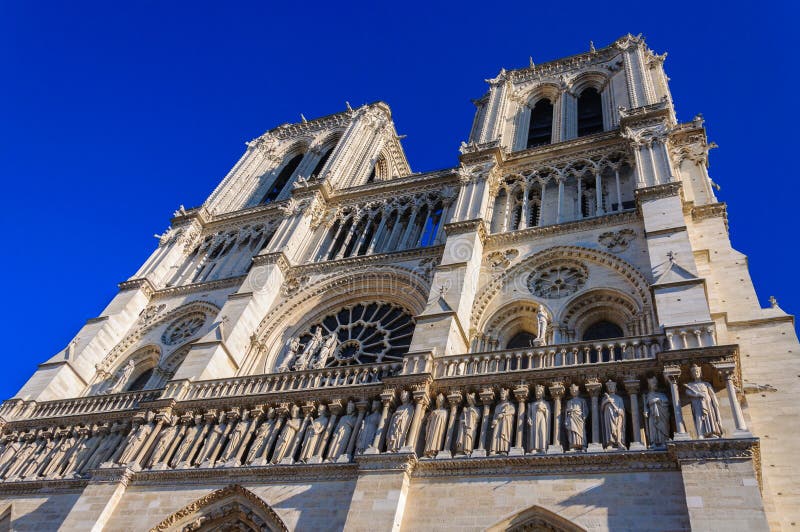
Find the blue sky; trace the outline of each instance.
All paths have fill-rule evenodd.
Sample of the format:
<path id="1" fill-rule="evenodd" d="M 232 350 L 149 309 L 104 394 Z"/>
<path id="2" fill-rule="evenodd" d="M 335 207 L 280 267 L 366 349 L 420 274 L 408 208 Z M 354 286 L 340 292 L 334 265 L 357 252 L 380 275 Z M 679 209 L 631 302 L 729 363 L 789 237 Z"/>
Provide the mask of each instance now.
<path id="1" fill-rule="evenodd" d="M 157 244 L 152 235 L 163 231 L 177 205 L 198 206 L 244 151 L 244 142 L 281 123 L 323 115 L 379 99 L 389 103 L 413 171 L 424 171 L 457 165 L 458 144 L 468 136 L 474 108 L 470 100 L 486 92 L 484 79 L 495 76 L 501 67 L 511 68 L 586 51 L 590 40 L 603 47 L 625 33 L 643 33 L 653 50 L 670 52 L 665 65 L 681 121 L 703 112 L 710 138 L 721 146 L 711 154 L 711 176 L 721 185 L 720 200 L 728 202 L 733 244 L 747 256 L 762 305 L 774 294 L 786 312 L 800 312 L 800 293 L 794 272 L 798 256 L 796 212 L 798 89 L 792 75 L 799 11 L 789 3 L 640 2 L 612 7 L 600 2 L 451 3 L 421 2 L 320 3 L 218 2 L 20 2 L 0 1 L 0 174 L 4 188 L 2 225 L 8 229 L 0 269 L 5 284 L 3 372 L 0 376 L 0 399 L 12 396 L 40 363 L 65 346 L 87 318 L 96 317 L 116 292 L 116 284 L 133 274 Z"/>

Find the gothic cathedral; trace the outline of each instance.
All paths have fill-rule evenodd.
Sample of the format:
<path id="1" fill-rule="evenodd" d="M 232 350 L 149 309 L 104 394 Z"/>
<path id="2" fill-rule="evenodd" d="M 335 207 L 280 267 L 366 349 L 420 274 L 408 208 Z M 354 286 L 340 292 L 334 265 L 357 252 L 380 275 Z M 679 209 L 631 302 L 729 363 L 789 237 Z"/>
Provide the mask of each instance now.
<path id="1" fill-rule="evenodd" d="M 64 349 L 42 364 L 20 391 L 0 406 L 0 527 L 4 530 L 343 530 L 347 531 L 488 530 L 787 530 L 800 521 L 800 488 L 791 427 L 800 414 L 800 351 L 792 318 L 776 305 L 761 309 L 748 272 L 747 258 L 731 247 L 726 211 L 707 172 L 709 149 L 702 117 L 678 123 L 662 63 L 641 38 L 627 35 L 604 48 L 517 70 L 501 70 L 478 101 L 470 138 L 460 146 L 459 167 L 423 173 L 411 172 L 387 105 L 381 102 L 294 124 L 283 124 L 248 143 L 245 153 L 201 207 L 177 210 L 156 249 L 97 318 L 90 318 Z"/>

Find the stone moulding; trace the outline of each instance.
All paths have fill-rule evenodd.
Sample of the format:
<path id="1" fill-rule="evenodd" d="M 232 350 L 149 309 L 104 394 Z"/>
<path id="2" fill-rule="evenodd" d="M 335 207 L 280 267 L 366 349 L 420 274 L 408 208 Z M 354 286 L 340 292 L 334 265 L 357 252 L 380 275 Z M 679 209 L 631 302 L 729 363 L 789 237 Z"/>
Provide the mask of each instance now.
<path id="1" fill-rule="evenodd" d="M 726 233 L 729 229 L 727 210 L 727 205 L 723 202 L 691 207 L 691 214 L 693 222 L 699 222 L 706 219 L 721 217 L 725 225 Z"/>
<path id="2" fill-rule="evenodd" d="M 568 233 L 574 233 L 591 230 L 598 228 L 605 228 L 637 222 L 641 219 L 637 211 L 631 210 L 575 221 L 545 226 L 538 226 L 510 232 L 489 234 L 486 241 L 487 250 L 510 244 L 526 241 L 532 238 L 553 236 Z"/>
<path id="3" fill-rule="evenodd" d="M 444 249 L 443 245 L 434 246 L 370 255 L 350 257 L 336 260 L 313 263 L 293 267 L 291 272 L 295 275 L 309 275 L 329 273 L 338 269 L 349 267 L 356 265 L 361 266 L 387 264 L 395 264 L 402 262 L 433 257 L 437 258 L 440 257 Z"/>
<path id="4" fill-rule="evenodd" d="M 682 182 L 672 182 L 670 183 L 663 184 L 642 188 L 636 189 L 634 193 L 638 204 L 641 205 L 642 202 L 647 201 L 651 201 L 681 195 L 682 193 Z"/>

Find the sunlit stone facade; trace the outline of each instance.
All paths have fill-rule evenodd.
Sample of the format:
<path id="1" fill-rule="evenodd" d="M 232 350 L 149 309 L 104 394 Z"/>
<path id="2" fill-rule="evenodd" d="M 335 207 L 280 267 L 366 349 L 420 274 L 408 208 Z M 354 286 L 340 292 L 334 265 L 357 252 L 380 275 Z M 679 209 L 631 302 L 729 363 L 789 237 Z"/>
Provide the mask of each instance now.
<path id="1" fill-rule="evenodd" d="M 419 174 L 410 170 L 386 103 L 376 103 L 296 124 L 283 124 L 248 143 L 245 153 L 202 206 L 176 211 L 157 248 L 98 317 L 93 318 L 0 409 L 0 526 L 16 530 L 226 530 L 230 529 L 281 530 L 789 530 L 800 517 L 793 425 L 798 416 L 798 346 L 793 319 L 776 306 L 760 309 L 744 256 L 730 246 L 726 212 L 707 173 L 709 148 L 701 118 L 678 123 L 662 62 L 640 38 L 628 35 L 603 48 L 490 78 L 457 167 Z"/>

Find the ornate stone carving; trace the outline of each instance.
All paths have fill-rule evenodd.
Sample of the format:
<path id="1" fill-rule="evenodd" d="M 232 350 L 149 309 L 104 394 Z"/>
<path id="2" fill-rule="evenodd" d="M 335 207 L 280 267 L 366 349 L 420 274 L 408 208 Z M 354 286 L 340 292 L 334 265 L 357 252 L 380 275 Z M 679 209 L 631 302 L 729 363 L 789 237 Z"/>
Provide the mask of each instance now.
<path id="1" fill-rule="evenodd" d="M 701 379 L 702 372 L 700 367 L 695 364 L 690 367 L 690 373 L 693 380 L 688 383 L 684 384 L 685 392 L 691 403 L 692 411 L 696 432 L 699 438 L 717 438 L 722 436 L 723 432 L 719 405 L 713 387 Z"/>
<path id="2" fill-rule="evenodd" d="M 180 318 L 175 321 L 168 326 L 162 335 L 162 342 L 166 345 L 175 345 L 182 342 L 191 337 L 205 324 L 206 318 L 206 314 L 199 312 L 194 312 Z"/>
<path id="3" fill-rule="evenodd" d="M 488 254 L 486 258 L 488 265 L 492 268 L 506 269 L 519 254 L 519 250 L 512 248 L 501 251 L 495 251 Z"/>
<path id="4" fill-rule="evenodd" d="M 556 264 L 549 264 L 547 269 L 543 271 L 535 271 L 528 277 L 528 286 L 531 293 L 537 296 L 550 299 L 562 298 L 575 293 L 584 286 L 588 278 L 588 268 L 580 263 L 565 262 Z"/>
<path id="5" fill-rule="evenodd" d="M 635 236 L 635 232 L 630 229 L 622 229 L 618 231 L 610 231 L 602 233 L 598 238 L 598 242 L 611 252 L 619 253 L 627 249 L 631 241 Z"/>

